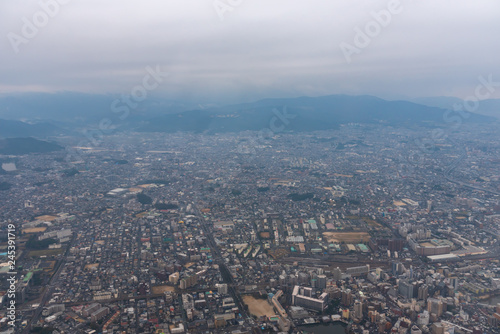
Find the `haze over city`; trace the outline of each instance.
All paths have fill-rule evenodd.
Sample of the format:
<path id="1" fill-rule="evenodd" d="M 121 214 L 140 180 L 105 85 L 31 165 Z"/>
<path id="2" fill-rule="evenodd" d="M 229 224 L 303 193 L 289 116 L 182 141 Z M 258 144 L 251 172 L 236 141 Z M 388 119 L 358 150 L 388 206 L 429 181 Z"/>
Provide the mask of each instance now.
<path id="1" fill-rule="evenodd" d="M 155 0 L 147 1 L 43 0 L 22 2 L 9 0 L 0 2 L 0 330 L 0 334 L 133 334 L 393 333 L 406 334 L 500 333 L 500 99 L 499 46 L 495 33 L 500 28 L 499 1 L 403 0 L 371 1 Z"/>

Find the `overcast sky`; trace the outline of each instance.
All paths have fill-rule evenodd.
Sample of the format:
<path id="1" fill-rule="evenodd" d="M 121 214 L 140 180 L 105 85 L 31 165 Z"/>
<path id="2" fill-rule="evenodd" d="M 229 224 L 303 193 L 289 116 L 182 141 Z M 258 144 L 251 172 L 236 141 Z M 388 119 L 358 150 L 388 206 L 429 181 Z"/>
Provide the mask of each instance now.
<path id="1" fill-rule="evenodd" d="M 170 74 L 155 92 L 169 98 L 222 102 L 248 101 L 268 97 L 314 96 L 332 94 L 369 94 L 387 98 L 396 98 L 445 95 L 464 98 L 474 94 L 480 76 L 492 75 L 494 81 L 500 81 L 500 1 L 440 0 L 401 0 L 398 7 L 390 1 L 334 0 L 200 0 L 58 0 L 63 3 L 52 17 L 44 14 L 41 4 L 57 0 L 30 1 L 2 0 L 0 4 L 0 93 L 35 91 L 73 91 L 97 93 L 127 93 L 147 75 L 146 66 L 159 66 Z M 356 29 L 365 30 L 371 28 L 370 45 L 355 44 Z M 391 9 L 394 13 L 384 17 L 388 24 L 377 24 L 372 13 Z M 347 58 L 340 45 L 356 51 Z M 36 33 L 27 28 L 31 23 L 40 25 Z M 500 85 L 491 97 L 500 98 Z"/>

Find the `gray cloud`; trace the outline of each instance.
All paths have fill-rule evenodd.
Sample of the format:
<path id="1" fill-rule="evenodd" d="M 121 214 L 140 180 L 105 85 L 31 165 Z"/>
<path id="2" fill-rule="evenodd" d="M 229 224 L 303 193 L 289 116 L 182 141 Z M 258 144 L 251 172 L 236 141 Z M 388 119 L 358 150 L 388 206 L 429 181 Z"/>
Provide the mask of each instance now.
<path id="1" fill-rule="evenodd" d="M 491 74 L 500 82 L 499 57 L 500 46 L 494 34 L 500 29 L 500 3 L 494 0 L 473 2 L 464 0 L 422 1 L 400 0 L 401 12 L 392 16 L 390 22 L 348 63 L 339 46 L 342 42 L 354 45 L 355 28 L 364 29 L 373 18 L 370 12 L 388 9 L 390 1 L 335 1 L 245 0 L 231 11 L 226 12 L 222 21 L 213 6 L 213 0 L 155 0 L 147 1 L 113 0 L 73 0 L 61 6 L 58 12 L 25 44 L 19 44 L 19 53 L 14 52 L 8 36 L 10 32 L 22 37 L 23 17 L 33 21 L 33 15 L 42 10 L 39 1 L 25 1 L 5 0 L 0 3 L 0 93 L 28 91 L 56 91 L 65 90 L 102 93 L 127 92 L 142 79 L 145 66 L 159 64 L 171 75 L 161 87 L 161 93 L 172 98 L 235 101 L 277 96 L 317 95 L 341 93 L 352 94 L 371 94 L 383 97 L 449 95 L 464 97 L 473 92 L 478 76 Z M 57 0 L 41 0 L 45 3 Z"/>

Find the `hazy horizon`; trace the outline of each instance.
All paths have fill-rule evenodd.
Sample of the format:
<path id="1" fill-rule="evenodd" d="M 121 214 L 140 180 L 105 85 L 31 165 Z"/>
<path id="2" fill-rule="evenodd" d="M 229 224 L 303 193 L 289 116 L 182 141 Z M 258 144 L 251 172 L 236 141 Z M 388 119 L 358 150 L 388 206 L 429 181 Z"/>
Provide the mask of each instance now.
<path id="1" fill-rule="evenodd" d="M 105 3 L 94 1 L 28 1 L 24 7 L 11 0 L 0 4 L 0 31 L 3 36 L 0 48 L 4 60 L 0 65 L 0 91 L 2 95 L 23 92 L 55 92 L 66 91 L 97 94 L 128 94 L 136 85 L 141 85 L 149 67 L 165 73 L 160 84 L 151 90 L 151 94 L 173 100 L 217 102 L 223 104 L 254 101 L 271 97 L 319 96 L 332 94 L 371 95 L 387 99 L 409 99 L 432 96 L 451 96 L 463 99 L 475 94 L 479 77 L 489 78 L 496 85 L 499 47 L 490 36 L 500 25 L 496 18 L 500 3 L 493 1 L 481 1 L 480 5 L 466 1 L 421 2 L 413 1 L 352 1 L 345 3 L 265 1 L 150 1 L 142 4 L 129 1 L 110 1 Z M 488 98 L 500 98 L 500 93 L 496 89 Z"/>

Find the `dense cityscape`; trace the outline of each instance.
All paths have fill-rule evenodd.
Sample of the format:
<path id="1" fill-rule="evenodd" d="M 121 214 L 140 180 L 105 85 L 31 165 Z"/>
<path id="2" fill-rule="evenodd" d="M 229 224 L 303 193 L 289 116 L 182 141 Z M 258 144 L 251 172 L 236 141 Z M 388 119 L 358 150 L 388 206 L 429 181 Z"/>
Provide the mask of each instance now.
<path id="1" fill-rule="evenodd" d="M 500 30 L 500 0 L 332 0 L 146 0 L 48 0 L 24 1 L 0 0 L 0 334 L 500 334 L 500 46 L 494 32 Z"/>
<path id="2" fill-rule="evenodd" d="M 8 279 L 15 271 L 16 313 L 15 324 L 21 334 L 36 329 L 45 333 L 299 333 L 318 327 L 336 333 L 497 333 L 500 318 L 499 225 L 500 219 L 499 135 L 494 125 L 463 124 L 459 132 L 450 131 L 447 138 L 434 141 L 432 149 L 423 150 L 414 143 L 429 131 L 425 129 L 350 123 L 335 130 L 300 133 L 280 132 L 264 138 L 255 132 L 216 134 L 174 133 L 119 133 L 111 135 L 94 147 L 78 147 L 74 137 L 56 138 L 67 150 L 4 157 L 2 183 L 10 183 L 10 189 L 1 191 L 1 219 L 4 225 L 1 260 L 3 315 L 0 325 L 6 333 L 12 332 L 6 302 L 10 286 Z M 16 250 L 15 269 L 10 266 L 6 225 L 14 225 Z M 79 160 L 68 161 L 69 148 L 78 153 Z"/>

